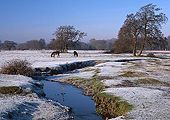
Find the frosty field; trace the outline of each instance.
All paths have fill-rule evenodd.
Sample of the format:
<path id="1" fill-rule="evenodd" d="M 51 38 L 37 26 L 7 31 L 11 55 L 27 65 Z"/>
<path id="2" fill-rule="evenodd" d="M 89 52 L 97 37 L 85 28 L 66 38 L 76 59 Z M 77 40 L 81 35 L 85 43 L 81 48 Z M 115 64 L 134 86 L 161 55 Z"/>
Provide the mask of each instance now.
<path id="1" fill-rule="evenodd" d="M 51 58 L 49 54 L 53 51 L 44 50 L 40 51 L 1 51 L 0 54 L 1 57 L 0 62 L 0 68 L 7 62 L 14 59 L 19 59 L 26 60 L 32 64 L 30 65 L 34 68 L 56 67 L 63 64 L 71 63 L 81 61 L 96 60 L 96 66 L 87 67 L 69 72 L 68 73 L 60 74 L 47 78 L 53 81 L 64 81 L 70 78 L 81 78 L 85 80 L 91 78 L 95 75 L 97 75 L 100 81 L 104 84 L 105 88 L 103 92 L 108 93 L 106 94 L 117 96 L 124 100 L 133 105 L 133 109 L 127 113 L 123 115 L 113 119 L 119 119 L 150 120 L 170 120 L 170 58 L 166 59 L 143 57 L 132 57 L 131 54 L 104 54 L 103 51 L 78 51 L 79 57 L 73 57 L 73 51 L 69 51 L 68 53 L 61 53 L 60 57 Z M 27 115 L 27 119 L 39 119 L 43 118 L 48 119 L 53 119 L 62 116 L 61 120 L 69 118 L 66 112 L 67 108 L 54 101 L 50 101 L 40 98 L 33 92 L 24 96 L 16 95 L 9 95 L 5 96 L 0 94 L 0 115 L 1 119 L 5 119 L 9 116 L 21 112 L 20 109 L 14 112 L 17 106 L 22 106 L 23 109 L 28 109 L 23 111 L 23 115 L 25 111 L 26 112 L 31 111 L 31 114 Z M 0 87 L 5 86 L 16 86 L 23 87 L 26 91 L 33 90 L 41 92 L 41 88 L 37 88 L 34 86 L 34 82 L 38 82 L 38 85 L 40 81 L 35 81 L 31 78 L 19 75 L 8 75 L 0 74 Z M 131 60 L 136 59 L 135 61 L 119 62 L 115 60 L 123 60 L 121 59 Z M 158 54 L 158 56 L 165 56 L 168 58 L 170 54 L 166 54 L 164 55 Z M 17 115 L 13 117 L 17 119 Z"/>

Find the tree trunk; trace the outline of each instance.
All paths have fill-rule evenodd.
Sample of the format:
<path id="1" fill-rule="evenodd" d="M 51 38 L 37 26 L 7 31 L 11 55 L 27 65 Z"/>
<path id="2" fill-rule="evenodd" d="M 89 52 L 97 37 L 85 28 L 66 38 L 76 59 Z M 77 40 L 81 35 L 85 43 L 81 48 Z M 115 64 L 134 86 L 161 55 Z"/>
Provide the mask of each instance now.
<path id="1" fill-rule="evenodd" d="M 147 22 L 145 22 L 144 33 L 144 37 L 141 47 L 140 51 L 138 55 L 138 56 L 142 56 L 141 55 L 144 49 L 147 38 Z"/>
<path id="2" fill-rule="evenodd" d="M 136 56 L 136 44 L 134 44 L 133 55 L 134 56 Z"/>
<path id="3" fill-rule="evenodd" d="M 133 48 L 133 56 L 136 56 L 136 50 L 137 44 L 136 46 L 137 42 L 137 36 L 135 36 Z"/>
<path id="4" fill-rule="evenodd" d="M 138 56 L 142 56 L 141 55 L 143 51 L 145 46 L 145 42 L 143 42 L 141 49 L 138 55 Z"/>

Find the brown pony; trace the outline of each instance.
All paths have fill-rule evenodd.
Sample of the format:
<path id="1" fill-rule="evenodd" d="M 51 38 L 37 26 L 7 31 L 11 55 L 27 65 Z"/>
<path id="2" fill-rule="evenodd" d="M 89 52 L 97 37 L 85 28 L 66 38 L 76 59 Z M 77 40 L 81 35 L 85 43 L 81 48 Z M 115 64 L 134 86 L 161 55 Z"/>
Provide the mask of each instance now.
<path id="1" fill-rule="evenodd" d="M 55 57 L 55 55 L 60 56 L 60 51 L 55 51 L 51 53 L 51 57 Z"/>
<path id="2" fill-rule="evenodd" d="M 72 52 L 74 53 L 74 56 L 78 57 L 78 53 L 76 51 Z"/>

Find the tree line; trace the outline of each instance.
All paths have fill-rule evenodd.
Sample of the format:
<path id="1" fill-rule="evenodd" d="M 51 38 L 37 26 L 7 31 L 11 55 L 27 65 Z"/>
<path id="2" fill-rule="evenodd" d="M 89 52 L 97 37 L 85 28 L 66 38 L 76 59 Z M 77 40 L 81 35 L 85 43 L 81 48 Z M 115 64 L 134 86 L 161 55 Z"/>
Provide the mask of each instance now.
<path id="1" fill-rule="evenodd" d="M 56 39 L 52 39 L 48 44 L 45 39 L 40 39 L 38 40 L 33 40 L 27 41 L 24 43 L 15 43 L 17 42 L 7 40 L 3 42 L 0 41 L 0 50 L 44 50 L 42 49 L 49 50 L 56 50 L 63 51 L 59 49 L 62 48 Z M 99 40 L 92 38 L 94 39 L 89 40 L 89 42 L 87 43 L 80 41 L 73 42 L 69 42 L 68 46 L 68 50 L 108 50 L 112 49 L 113 44 L 115 40 L 118 40 L 114 38 L 109 40 Z"/>
<path id="2" fill-rule="evenodd" d="M 13 41 L 7 40 L 3 42 L 0 41 L 0 50 L 39 50 L 46 49 L 46 43 L 44 39 L 39 39 L 41 40 L 31 40 L 24 43 L 17 43 Z"/>

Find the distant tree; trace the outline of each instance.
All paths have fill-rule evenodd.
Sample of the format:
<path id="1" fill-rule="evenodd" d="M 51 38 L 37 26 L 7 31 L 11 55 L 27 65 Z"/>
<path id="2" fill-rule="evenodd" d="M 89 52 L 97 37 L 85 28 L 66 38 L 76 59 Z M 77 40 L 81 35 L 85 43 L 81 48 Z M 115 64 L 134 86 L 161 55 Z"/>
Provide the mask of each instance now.
<path id="1" fill-rule="evenodd" d="M 39 41 L 39 45 L 40 49 L 46 49 L 46 44 L 45 39 L 42 39 L 42 37 Z"/>
<path id="2" fill-rule="evenodd" d="M 61 44 L 63 43 L 60 43 L 60 40 L 52 39 L 51 39 L 50 43 L 47 45 L 49 49 L 57 50 L 61 50 L 63 46 Z"/>
<path id="3" fill-rule="evenodd" d="M 12 50 L 16 49 L 16 45 L 18 44 L 13 41 L 4 41 L 4 43 L 2 43 L 2 49 L 7 50 Z"/>
<path id="4" fill-rule="evenodd" d="M 169 40 L 170 40 L 170 35 L 166 38 Z"/>
<path id="5" fill-rule="evenodd" d="M 111 50 L 113 46 L 113 45 L 117 39 L 116 38 L 112 38 L 112 39 L 107 40 L 106 46 L 106 50 Z"/>
<path id="6" fill-rule="evenodd" d="M 92 39 L 91 38 L 90 43 L 94 48 L 98 50 L 102 50 L 106 49 L 106 44 L 108 43 L 104 40 L 98 40 Z"/>
<path id="7" fill-rule="evenodd" d="M 40 45 L 38 40 L 31 40 L 26 42 L 26 47 L 27 45 L 28 49 L 33 50 L 40 50 Z"/>
<path id="8" fill-rule="evenodd" d="M 77 42 L 73 42 L 69 44 L 69 49 L 76 50 L 92 50 L 92 48 L 90 44 L 83 42 L 79 41 Z"/>
<path id="9" fill-rule="evenodd" d="M 28 48 L 26 44 L 27 43 L 19 43 L 17 46 L 17 50 L 27 50 Z"/>
<path id="10" fill-rule="evenodd" d="M 80 40 L 85 36 L 87 35 L 83 32 L 79 32 L 81 31 L 77 30 L 72 26 L 62 26 L 58 27 L 54 34 L 56 38 L 56 39 L 50 42 L 54 43 L 59 45 L 56 45 L 57 49 L 56 47 L 57 50 L 59 48 L 61 52 L 67 52 L 70 41 L 73 42 L 79 41 Z"/>
<path id="11" fill-rule="evenodd" d="M 89 45 L 93 47 L 92 48 L 96 49 L 97 50 L 110 50 L 112 47 L 115 40 L 114 38 L 109 40 L 97 40 L 93 38 L 93 39 L 90 40 Z"/>
<path id="12" fill-rule="evenodd" d="M 0 39 L 0 51 L 2 48 L 2 43 Z"/>
<path id="13" fill-rule="evenodd" d="M 167 40 L 167 49 L 170 50 L 170 36 L 168 36 L 166 40 Z"/>
<path id="14" fill-rule="evenodd" d="M 46 44 L 44 39 L 39 39 L 41 40 L 31 40 L 24 43 L 19 44 L 17 47 L 17 49 L 24 50 L 39 50 L 46 49 Z"/>

